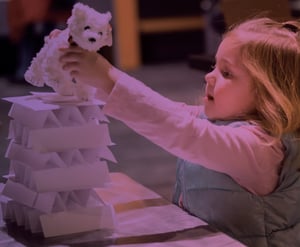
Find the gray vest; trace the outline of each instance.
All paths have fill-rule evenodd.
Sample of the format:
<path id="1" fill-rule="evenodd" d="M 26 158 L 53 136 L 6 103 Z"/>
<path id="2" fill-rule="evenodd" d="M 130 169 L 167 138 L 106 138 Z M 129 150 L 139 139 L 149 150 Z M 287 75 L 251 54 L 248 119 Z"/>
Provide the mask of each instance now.
<path id="1" fill-rule="evenodd" d="M 200 165 L 191 163 L 184 160 L 179 159 L 177 165 L 177 169 L 175 189 L 173 197 L 173 202 L 177 204 L 181 193 L 183 196 L 183 203 L 184 207 L 189 213 L 198 217 L 205 221 L 209 224 L 247 245 L 253 247 L 300 247 L 300 141 L 292 140 L 292 138 L 287 137 L 282 140 L 285 146 L 285 157 L 278 187 L 271 194 L 264 196 L 260 196 L 254 195 L 243 188 L 238 184 L 228 175 L 208 169 Z M 248 123 L 242 122 L 218 122 L 217 125 L 225 125 L 229 124 L 235 128 Z"/>

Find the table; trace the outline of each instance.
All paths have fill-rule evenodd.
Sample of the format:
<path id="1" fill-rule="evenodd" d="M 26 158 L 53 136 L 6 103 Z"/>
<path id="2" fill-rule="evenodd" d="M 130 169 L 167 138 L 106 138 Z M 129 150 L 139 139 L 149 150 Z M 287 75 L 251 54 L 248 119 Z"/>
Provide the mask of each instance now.
<path id="1" fill-rule="evenodd" d="M 199 247 L 203 246 L 208 247 L 240 247 L 245 246 L 221 232 L 215 230 L 206 223 L 198 218 L 190 215 L 180 208 L 166 200 L 156 193 L 138 183 L 123 173 L 110 173 L 112 182 L 108 188 L 99 188 L 95 189 L 104 201 L 113 205 L 116 212 L 117 227 L 114 231 L 108 230 L 100 230 L 89 232 L 49 238 L 45 238 L 40 234 L 32 234 L 13 224 L 5 224 L 1 216 L 0 223 L 0 246 L 12 246 L 16 247 L 23 246 L 53 246 L 57 247 L 70 246 L 78 247 L 91 246 L 148 247 L 185 246 L 183 247 L 195 246 Z"/>

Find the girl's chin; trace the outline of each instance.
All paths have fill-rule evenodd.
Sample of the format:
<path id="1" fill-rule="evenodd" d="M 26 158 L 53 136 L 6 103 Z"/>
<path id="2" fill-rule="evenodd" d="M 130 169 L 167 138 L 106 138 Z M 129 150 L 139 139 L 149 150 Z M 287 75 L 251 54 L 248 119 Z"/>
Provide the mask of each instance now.
<path id="1" fill-rule="evenodd" d="M 206 116 L 209 120 L 213 120 L 217 118 L 216 117 L 214 113 L 209 109 L 208 110 L 209 106 L 208 108 L 204 103 L 204 112 Z"/>
<path id="2" fill-rule="evenodd" d="M 218 114 L 208 107 L 204 105 L 204 113 L 208 120 L 214 121 L 216 120 L 220 120 L 224 118 Z"/>
<path id="3" fill-rule="evenodd" d="M 205 109 L 205 106 L 204 109 L 204 113 L 207 119 L 211 121 L 218 121 L 216 120 L 225 121 L 237 119 L 237 117 L 221 116 L 223 115 L 217 114 L 216 113 Z"/>

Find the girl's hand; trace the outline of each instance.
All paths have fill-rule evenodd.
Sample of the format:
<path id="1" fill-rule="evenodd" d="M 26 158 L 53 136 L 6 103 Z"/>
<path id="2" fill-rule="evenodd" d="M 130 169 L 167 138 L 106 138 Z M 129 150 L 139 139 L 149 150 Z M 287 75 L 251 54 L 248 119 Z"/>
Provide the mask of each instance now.
<path id="1" fill-rule="evenodd" d="M 74 47 L 72 46 L 68 48 L 61 48 L 60 51 L 62 51 L 62 56 L 60 57 L 60 61 L 64 70 L 69 71 L 70 75 L 77 81 L 88 84 L 99 89 L 107 94 L 110 93 L 120 73 L 121 72 L 116 69 L 104 58 L 99 53 L 87 51 L 79 47 Z"/>

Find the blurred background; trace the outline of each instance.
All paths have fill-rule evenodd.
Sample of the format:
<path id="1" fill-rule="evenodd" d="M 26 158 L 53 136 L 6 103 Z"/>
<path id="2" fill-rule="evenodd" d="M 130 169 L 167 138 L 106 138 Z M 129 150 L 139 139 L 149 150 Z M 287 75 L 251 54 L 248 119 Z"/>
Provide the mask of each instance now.
<path id="1" fill-rule="evenodd" d="M 42 46 L 45 36 L 55 28 L 64 29 L 74 3 L 81 2 L 90 6 L 101 12 L 111 11 L 112 15 L 112 22 L 114 43 L 112 47 L 104 47 L 100 52 L 115 65 L 167 97 L 177 101 L 181 101 L 191 104 L 196 104 L 203 89 L 204 76 L 214 62 L 214 55 L 223 33 L 229 26 L 238 21 L 261 13 L 280 20 L 300 17 L 300 0 L 267 0 L 263 1 L 251 0 L 191 0 L 187 1 L 175 0 L 84 0 L 80 1 L 72 0 L 0 0 L 0 74 L 0 182 L 6 182 L 2 176 L 8 173 L 9 160 L 5 158 L 5 153 L 8 143 L 7 139 L 9 119 L 8 114 L 11 104 L 1 99 L 5 97 L 26 95 L 33 91 L 53 91 L 46 87 L 41 88 L 33 87 L 24 80 L 24 74 L 32 59 Z M 114 119 L 110 119 L 110 131 L 112 140 L 117 144 L 111 148 L 117 159 L 117 164 L 109 163 L 110 170 L 123 172 L 144 185 L 152 189 L 166 198 L 171 199 L 173 185 L 175 180 L 176 158 L 151 143 Z"/>

